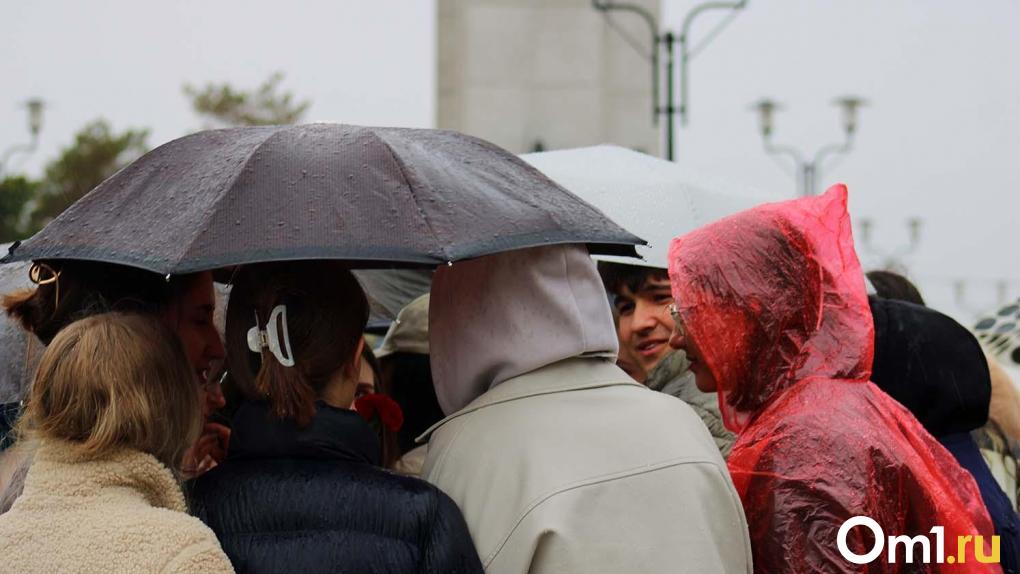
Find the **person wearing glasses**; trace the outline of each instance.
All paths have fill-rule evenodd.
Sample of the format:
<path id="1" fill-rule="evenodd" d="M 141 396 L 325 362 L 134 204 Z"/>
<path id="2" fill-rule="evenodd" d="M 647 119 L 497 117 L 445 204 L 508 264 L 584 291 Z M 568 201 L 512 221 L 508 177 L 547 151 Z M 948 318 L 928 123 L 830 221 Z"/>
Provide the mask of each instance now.
<path id="1" fill-rule="evenodd" d="M 460 507 L 488 574 L 554 572 L 596 574 L 685 572 L 750 573 L 751 566 L 746 523 L 722 457 L 698 416 L 683 402 L 643 387 L 616 365 L 618 341 L 609 304 L 593 261 L 584 245 L 557 245 L 509 251 L 440 267 L 433 276 L 429 312 L 429 346 L 431 370 L 438 403 L 447 416 L 424 433 L 430 439 L 422 476 L 446 492 Z"/>
<path id="2" fill-rule="evenodd" d="M 923 559 L 915 547 L 901 551 L 895 560 L 866 558 L 879 531 L 889 534 L 889 556 L 895 555 L 892 537 L 934 532 L 933 526 L 944 527 L 945 540 L 974 539 L 979 556 L 991 556 L 992 525 L 973 480 L 909 412 L 871 382 L 875 343 L 875 329 L 860 263 L 854 250 L 846 187 L 838 184 L 821 196 L 768 204 L 733 215 L 672 240 L 669 253 L 669 273 L 676 302 L 677 322 L 671 344 L 685 350 L 699 389 L 717 391 L 724 423 L 739 436 L 727 461 L 731 476 L 741 498 L 749 526 L 755 572 L 789 574 L 825 572 L 902 572 Z M 1000 566 L 969 559 L 966 564 L 918 566 L 920 572 L 1000 572 Z M 876 524 L 875 529 L 852 527 L 862 517 Z M 847 563 L 851 552 L 865 562 Z"/>
<path id="3" fill-rule="evenodd" d="M 216 302 L 212 272 L 173 276 L 168 279 L 154 273 L 120 265 L 87 261 L 50 261 L 34 263 L 29 273 L 36 288 L 7 294 L 3 298 L 3 305 L 9 315 L 46 346 L 63 329 L 74 321 L 94 314 L 111 311 L 133 312 L 155 316 L 177 336 L 184 349 L 199 389 L 205 423 L 201 435 L 185 456 L 183 470 L 191 478 L 207 471 L 225 456 L 230 434 L 228 427 L 210 420 L 215 411 L 223 407 L 225 402 L 218 380 L 213 376 L 225 357 L 224 347 L 213 321 Z"/>
<path id="4" fill-rule="evenodd" d="M 179 338 L 152 316 L 121 313 L 100 313 L 73 323 L 59 331 L 43 354 L 17 431 L 21 440 L 35 445 L 34 461 L 28 471 L 22 495 L 0 519 L 0 551 L 7 572 L 127 572 L 224 573 L 233 571 L 213 532 L 188 513 L 180 483 L 182 461 L 202 428 L 199 392 L 191 379 L 191 368 Z"/>

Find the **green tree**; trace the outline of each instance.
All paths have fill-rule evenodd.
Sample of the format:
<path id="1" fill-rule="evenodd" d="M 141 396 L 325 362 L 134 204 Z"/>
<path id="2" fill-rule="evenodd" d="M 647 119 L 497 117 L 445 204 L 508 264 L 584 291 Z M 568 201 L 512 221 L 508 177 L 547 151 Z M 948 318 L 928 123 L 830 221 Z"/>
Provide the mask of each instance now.
<path id="1" fill-rule="evenodd" d="M 299 122 L 310 105 L 310 101 L 295 101 L 294 95 L 289 92 L 278 93 L 278 89 L 284 77 L 282 73 L 278 72 L 273 74 L 255 90 L 251 91 L 238 90 L 226 83 L 216 84 L 208 84 L 203 88 L 199 89 L 191 85 L 185 85 L 183 91 L 197 114 L 213 124 L 224 127 L 290 124 Z"/>
<path id="2" fill-rule="evenodd" d="M 28 228 L 23 220 L 27 204 L 34 199 L 41 183 L 22 176 L 10 176 L 0 180 L 0 242 L 5 243 L 23 239 L 32 234 Z"/>
<path id="3" fill-rule="evenodd" d="M 74 143 L 64 149 L 56 159 L 47 164 L 31 220 L 33 227 L 38 229 L 107 178 L 148 150 L 146 143 L 149 131 L 131 129 L 115 134 L 106 120 L 98 119 L 88 124 L 75 135 Z"/>

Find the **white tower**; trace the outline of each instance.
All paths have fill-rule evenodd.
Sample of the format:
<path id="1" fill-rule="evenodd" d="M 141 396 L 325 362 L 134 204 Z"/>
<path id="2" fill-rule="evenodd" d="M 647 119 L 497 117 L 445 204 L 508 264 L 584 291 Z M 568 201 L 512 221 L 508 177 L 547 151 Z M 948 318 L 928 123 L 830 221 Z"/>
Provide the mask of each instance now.
<path id="1" fill-rule="evenodd" d="M 437 0 L 438 73 L 437 126 L 481 137 L 516 153 L 534 151 L 537 146 L 548 149 L 611 143 L 658 155 L 660 147 L 660 131 L 652 125 L 651 40 L 648 26 L 641 18 L 630 14 L 612 14 L 609 20 L 587 0 Z M 658 15 L 659 0 L 631 0 Z"/>

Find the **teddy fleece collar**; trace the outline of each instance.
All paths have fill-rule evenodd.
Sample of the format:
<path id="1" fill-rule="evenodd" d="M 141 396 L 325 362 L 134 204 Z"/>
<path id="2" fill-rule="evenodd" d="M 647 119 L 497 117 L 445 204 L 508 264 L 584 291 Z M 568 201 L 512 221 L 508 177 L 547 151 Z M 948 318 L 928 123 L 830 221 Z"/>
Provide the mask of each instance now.
<path id="1" fill-rule="evenodd" d="M 33 463 L 25 480 L 24 496 L 40 495 L 86 499 L 102 496 L 115 490 L 132 492 L 153 506 L 181 512 L 186 512 L 185 500 L 180 485 L 170 470 L 151 455 L 132 449 L 122 449 L 102 459 L 90 459 L 83 456 L 73 443 L 59 440 L 44 439 L 39 442 Z"/>

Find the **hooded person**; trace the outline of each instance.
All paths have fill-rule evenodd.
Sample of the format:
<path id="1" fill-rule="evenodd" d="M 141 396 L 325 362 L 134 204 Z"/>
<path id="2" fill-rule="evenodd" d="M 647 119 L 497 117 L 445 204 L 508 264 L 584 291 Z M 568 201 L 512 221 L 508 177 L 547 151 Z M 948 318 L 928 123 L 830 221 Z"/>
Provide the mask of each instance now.
<path id="1" fill-rule="evenodd" d="M 718 450 L 697 415 L 683 402 L 641 386 L 614 364 L 618 344 L 609 305 L 594 264 L 583 245 L 556 245 L 507 252 L 441 267 L 434 276 L 429 314 L 431 364 L 437 399 L 447 416 L 425 433 L 431 438 L 422 476 L 448 493 L 461 508 L 486 571 L 491 574 L 563 573 L 751 572 L 745 517 Z"/>
<path id="2" fill-rule="evenodd" d="M 976 338 L 964 327 L 946 315 L 919 305 L 871 296 L 869 300 L 875 327 L 875 356 L 872 381 L 909 410 L 918 420 L 955 458 L 973 477 L 1000 541 L 1000 562 L 1006 574 L 1020 573 L 1020 522 L 1010 500 L 996 481 L 970 433 L 984 425 L 988 418 L 992 387 L 987 360 Z"/>
<path id="3" fill-rule="evenodd" d="M 853 248 L 846 188 L 840 184 L 821 196 L 760 206 L 723 219 L 674 240 L 670 248 L 670 275 L 678 308 L 673 345 L 686 350 L 700 389 L 717 391 L 726 426 L 739 434 L 727 463 L 747 515 L 756 572 L 776 573 L 825 572 L 900 572 L 912 548 L 914 563 L 925 561 L 916 550 L 927 545 L 887 543 L 894 559 L 885 550 L 885 536 L 927 537 L 933 527 L 942 526 L 949 554 L 957 551 L 958 535 L 974 544 L 958 557 L 968 559 L 949 568 L 937 562 L 938 542 L 928 544 L 937 557 L 916 567 L 922 571 L 997 572 L 999 565 L 980 562 L 993 557 L 992 525 L 973 480 L 907 410 L 869 381 L 874 348 L 873 324 L 860 265 Z M 868 517 L 883 533 L 864 527 L 840 528 L 853 517 Z"/>
<path id="4" fill-rule="evenodd" d="M 968 410 L 987 420 L 982 426 L 971 431 L 971 436 L 989 469 L 991 475 L 1008 498 L 1012 507 L 1016 509 L 1017 475 L 1016 442 L 1020 437 L 1020 393 L 989 348 L 984 350 L 991 381 L 990 403 L 985 400 L 986 408 Z M 904 301 L 925 307 L 925 302 L 918 289 L 907 277 L 892 271 L 876 270 L 866 273 L 870 293 L 884 300 Z M 986 319 L 978 323 L 978 336 L 982 341 L 1002 340 L 1000 331 L 988 338 L 988 332 L 999 331 L 995 319 Z M 967 341 L 963 357 L 955 362 L 972 374 L 964 379 L 974 379 L 973 374 L 980 368 L 973 365 L 973 342 Z M 974 392 L 987 386 L 971 384 L 967 387 L 968 393 L 955 398 L 949 404 L 961 403 L 963 396 L 974 398 Z M 884 328 L 879 324 L 882 311 L 876 308 L 875 298 L 869 298 L 876 321 L 876 335 Z M 947 444 L 908 403 L 901 400 L 942 443 Z M 982 479 L 974 475 L 987 503 L 988 497 Z M 963 328 L 957 325 L 948 329 L 937 329 L 936 333 L 952 333 Z M 949 338 L 947 342 L 952 345 L 963 340 L 962 336 Z M 924 349 L 916 348 L 916 340 L 910 356 L 915 356 Z M 994 509 L 989 505 L 993 520 L 998 528 Z M 923 401 L 927 398 L 919 394 L 911 398 Z M 880 387 L 884 384 L 876 374 L 875 381 Z M 898 333 L 899 325 L 895 323 L 892 328 Z M 876 354 L 876 373 L 880 371 Z M 944 417 L 936 417 L 935 421 L 945 421 Z M 894 314 L 898 316 L 911 314 L 904 312 Z M 960 453 L 954 451 L 954 455 L 960 460 Z M 934 354 L 928 353 L 928 358 L 935 358 Z M 971 448 L 964 443 L 969 453 Z M 938 358 L 944 362 L 945 356 Z"/>

